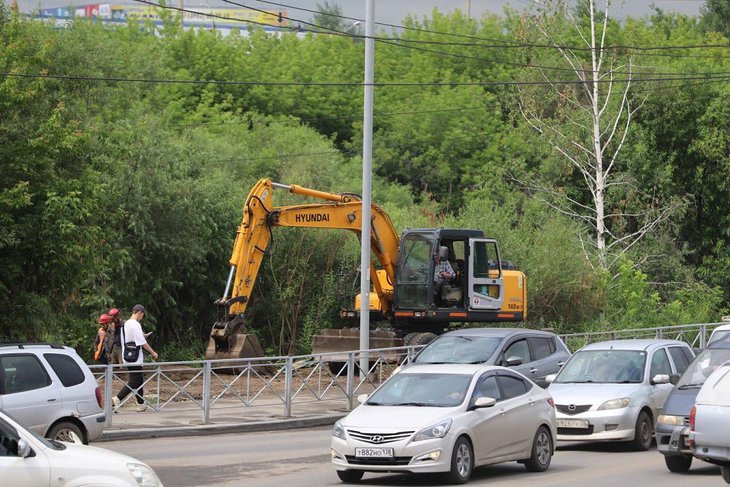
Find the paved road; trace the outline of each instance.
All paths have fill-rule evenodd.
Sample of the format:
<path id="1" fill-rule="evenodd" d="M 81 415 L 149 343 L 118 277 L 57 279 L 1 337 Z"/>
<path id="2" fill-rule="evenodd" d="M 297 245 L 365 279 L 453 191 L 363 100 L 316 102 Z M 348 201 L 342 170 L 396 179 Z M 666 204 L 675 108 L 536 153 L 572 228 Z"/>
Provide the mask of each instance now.
<path id="1" fill-rule="evenodd" d="M 312 429 L 271 432 L 103 442 L 98 445 L 134 456 L 150 464 L 167 487 L 232 486 L 279 487 L 314 487 L 342 485 L 329 462 L 330 426 Z M 644 487 L 722 487 L 726 485 L 720 476 L 719 468 L 697 461 L 687 475 L 671 474 L 665 467 L 660 454 L 654 449 L 647 452 L 628 452 L 616 445 L 597 444 L 561 443 L 549 471 L 542 473 L 527 473 L 521 465 L 514 463 L 477 469 L 469 485 L 516 487 L 531 485 L 543 487 L 629 487 L 638 485 Z M 420 486 L 441 485 L 438 480 L 429 477 L 366 473 L 361 485 L 392 486 Z"/>

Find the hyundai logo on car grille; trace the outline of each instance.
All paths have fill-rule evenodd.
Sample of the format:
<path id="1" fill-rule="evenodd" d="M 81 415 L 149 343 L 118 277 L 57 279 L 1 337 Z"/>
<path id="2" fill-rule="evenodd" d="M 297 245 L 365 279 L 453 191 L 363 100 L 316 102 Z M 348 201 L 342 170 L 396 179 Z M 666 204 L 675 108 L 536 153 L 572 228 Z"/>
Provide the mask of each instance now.
<path id="1" fill-rule="evenodd" d="M 355 439 L 366 443 L 375 444 L 385 444 L 400 441 L 409 438 L 415 431 L 403 431 L 388 433 L 383 433 L 365 432 L 353 430 L 348 430 L 348 435 Z"/>

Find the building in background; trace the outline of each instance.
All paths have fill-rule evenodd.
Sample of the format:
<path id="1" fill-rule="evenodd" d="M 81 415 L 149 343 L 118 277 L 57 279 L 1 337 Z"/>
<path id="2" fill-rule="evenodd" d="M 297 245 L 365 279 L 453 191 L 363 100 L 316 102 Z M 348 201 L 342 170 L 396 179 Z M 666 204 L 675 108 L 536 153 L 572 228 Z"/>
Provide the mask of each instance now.
<path id="1" fill-rule="evenodd" d="M 239 29 L 244 32 L 252 25 L 260 26 L 266 30 L 278 31 L 283 28 L 291 29 L 285 10 L 270 10 L 264 11 L 241 8 L 212 8 L 190 7 L 185 6 L 182 13 L 183 19 L 183 26 L 189 28 L 214 28 L 226 33 L 233 29 Z M 158 25 L 162 24 L 161 9 L 157 7 L 104 3 L 41 9 L 38 14 L 32 16 L 47 19 L 55 19 L 63 23 L 71 19 L 78 18 L 97 19 L 106 22 L 126 22 L 130 20 L 148 21 Z M 169 10 L 173 14 L 178 14 L 178 10 Z"/>

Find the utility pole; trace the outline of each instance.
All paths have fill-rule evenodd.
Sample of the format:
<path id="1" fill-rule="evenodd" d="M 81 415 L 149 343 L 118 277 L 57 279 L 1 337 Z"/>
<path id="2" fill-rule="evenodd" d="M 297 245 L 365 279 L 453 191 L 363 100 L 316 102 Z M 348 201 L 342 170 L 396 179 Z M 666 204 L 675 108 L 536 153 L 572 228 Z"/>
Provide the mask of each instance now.
<path id="1" fill-rule="evenodd" d="M 184 8 L 184 0 L 178 0 L 180 19 L 180 24 L 181 30 L 184 26 L 184 13 L 185 15 Z"/>
<path id="2" fill-rule="evenodd" d="M 370 279 L 371 257 L 370 251 L 371 231 L 371 202 L 372 180 L 372 151 L 374 76 L 374 0 L 366 0 L 365 48 L 364 86 L 362 181 L 361 236 L 360 323 L 360 351 L 370 349 L 369 335 Z M 361 353 L 360 362 L 360 380 L 365 381 L 369 368 L 369 361 L 367 353 Z"/>

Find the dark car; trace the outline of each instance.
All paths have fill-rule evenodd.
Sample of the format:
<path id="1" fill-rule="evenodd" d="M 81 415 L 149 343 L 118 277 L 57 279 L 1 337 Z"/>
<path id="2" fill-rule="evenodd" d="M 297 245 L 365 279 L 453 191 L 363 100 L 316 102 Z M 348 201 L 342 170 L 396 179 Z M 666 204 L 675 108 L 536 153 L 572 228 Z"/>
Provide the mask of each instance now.
<path id="1" fill-rule="evenodd" d="M 570 357 L 571 353 L 559 337 L 553 333 L 545 331 L 509 328 L 470 328 L 448 332 L 431 341 L 412 361 L 416 364 L 438 364 L 453 363 L 499 365 L 513 368 L 543 387 L 547 387 L 546 376 L 557 372 Z"/>
<path id="2" fill-rule="evenodd" d="M 730 359 L 730 340 L 721 340 L 712 343 L 696 357 L 680 377 L 672 377 L 672 382 L 676 384 L 666 401 L 661 415 L 657 419 L 655 432 L 658 450 L 664 457 L 667 468 L 673 472 L 685 472 L 689 470 L 693 459 L 692 452 L 688 444 L 690 410 L 695 404 L 696 397 L 707 377 L 719 366 Z"/>

